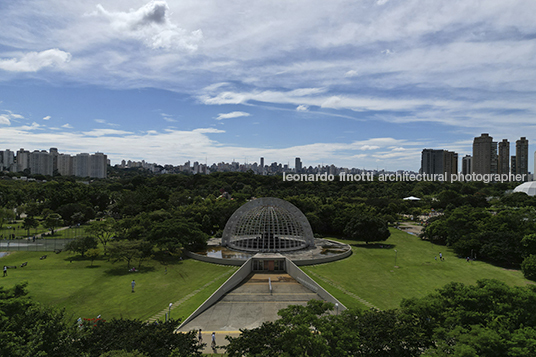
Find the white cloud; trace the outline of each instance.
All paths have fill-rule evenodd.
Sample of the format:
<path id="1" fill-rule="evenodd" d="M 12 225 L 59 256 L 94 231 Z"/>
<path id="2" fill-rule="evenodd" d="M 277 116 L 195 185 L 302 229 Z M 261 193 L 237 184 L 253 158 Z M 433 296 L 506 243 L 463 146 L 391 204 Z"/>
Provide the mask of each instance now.
<path id="1" fill-rule="evenodd" d="M 62 128 L 73 129 L 73 126 L 68 123 L 66 124 L 65 124 L 61 126 Z"/>
<path id="2" fill-rule="evenodd" d="M 51 118 L 51 116 L 47 116 L 43 117 L 43 120 L 50 120 Z"/>
<path id="3" fill-rule="evenodd" d="M 11 122 L 9 116 L 5 114 L 0 114 L 0 124 L 7 125 L 11 125 Z"/>
<path id="4" fill-rule="evenodd" d="M 51 67 L 60 67 L 71 60 L 71 54 L 57 49 L 52 49 L 39 52 L 31 52 L 23 54 L 20 58 L 0 59 L 0 69 L 12 72 L 36 72 L 44 68 Z"/>
<path id="5" fill-rule="evenodd" d="M 368 145 L 364 145 L 359 149 L 362 150 L 375 150 L 381 148 L 378 146 Z"/>
<path id="6" fill-rule="evenodd" d="M 105 124 L 106 122 L 106 120 L 102 119 L 94 119 L 94 121 L 101 124 Z"/>
<path id="7" fill-rule="evenodd" d="M 214 119 L 218 120 L 229 119 L 231 118 L 244 117 L 250 116 L 250 114 L 246 112 L 236 111 L 235 112 L 225 113 L 221 113 Z"/>
<path id="8" fill-rule="evenodd" d="M 350 78 L 358 76 L 358 72 L 354 70 L 350 70 L 345 73 L 345 77 Z"/>
<path id="9" fill-rule="evenodd" d="M 156 49 L 175 49 L 186 50 L 192 52 L 197 50 L 198 44 L 202 39 L 203 35 L 201 30 L 196 30 L 189 33 L 185 30 L 172 23 L 169 18 L 169 7 L 166 1 L 159 1 L 153 0 L 136 10 L 131 10 L 128 12 L 114 12 L 108 11 L 100 4 L 97 5 L 97 15 L 101 15 L 109 20 L 111 28 L 116 36 L 129 36 L 142 41 L 149 47 Z"/>
<path id="10" fill-rule="evenodd" d="M 176 120 L 172 117 L 173 116 L 165 113 L 161 113 L 161 115 L 165 121 L 170 122 L 177 122 L 177 120 Z"/>
<path id="11" fill-rule="evenodd" d="M 132 134 L 132 132 L 125 131 L 121 130 L 109 129 L 93 129 L 93 130 L 82 133 L 87 136 L 93 137 L 114 136 L 120 136 L 128 134 Z"/>
<path id="12" fill-rule="evenodd" d="M 308 111 L 308 106 L 304 105 L 299 105 L 296 109 L 296 111 Z"/>
<path id="13" fill-rule="evenodd" d="M 5 110 L 6 114 L 0 114 L 0 124 L 7 125 L 11 125 L 12 120 L 13 121 L 17 121 L 19 119 L 24 119 L 24 116 L 14 113 L 13 112 L 9 110 Z"/>

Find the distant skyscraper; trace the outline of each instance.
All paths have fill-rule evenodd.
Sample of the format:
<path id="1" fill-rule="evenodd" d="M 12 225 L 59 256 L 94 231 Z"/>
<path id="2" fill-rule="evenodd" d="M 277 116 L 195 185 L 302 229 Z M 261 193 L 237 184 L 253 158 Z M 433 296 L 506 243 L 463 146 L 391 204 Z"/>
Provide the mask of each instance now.
<path id="1" fill-rule="evenodd" d="M 56 148 L 50 148 L 49 152 L 52 158 L 53 172 L 53 173 L 58 169 L 58 165 L 57 160 L 59 154 L 58 153 L 58 149 Z"/>
<path id="2" fill-rule="evenodd" d="M 57 157 L 57 165 L 58 173 L 63 176 L 73 176 L 74 174 L 73 162 L 73 158 L 71 155 L 65 154 L 59 154 Z"/>
<path id="3" fill-rule="evenodd" d="M 265 174 L 264 163 L 264 157 L 261 157 L 260 160 L 260 165 L 259 172 L 262 176 L 263 175 Z"/>
<path id="4" fill-rule="evenodd" d="M 498 145 L 498 173 L 501 174 L 509 174 L 510 172 L 510 144 L 507 139 L 503 139 Z"/>
<path id="5" fill-rule="evenodd" d="M 498 159 L 497 154 L 497 143 L 493 142 L 493 138 L 486 133 L 482 133 L 480 137 L 475 137 L 473 144 L 473 172 L 477 174 L 496 174 L 498 170 L 497 163 Z"/>
<path id="6" fill-rule="evenodd" d="M 22 147 L 17 153 L 16 157 L 17 165 L 17 170 L 18 172 L 22 172 L 25 170 L 30 168 L 30 151 L 24 150 Z"/>
<path id="7" fill-rule="evenodd" d="M 297 157 L 296 159 L 295 157 L 295 171 L 296 173 L 300 173 L 302 170 L 302 164 L 301 159 Z"/>
<path id="8" fill-rule="evenodd" d="M 107 155 L 98 152 L 93 155 L 90 155 L 89 160 L 89 176 L 96 178 L 106 178 L 107 174 Z"/>
<path id="9" fill-rule="evenodd" d="M 512 175 L 516 175 L 517 168 L 517 164 L 516 157 L 515 155 L 513 156 L 511 156 L 511 173 Z"/>
<path id="10" fill-rule="evenodd" d="M 522 174 L 528 175 L 528 149 L 529 143 L 526 137 L 522 137 L 516 141 L 516 174 Z"/>
<path id="11" fill-rule="evenodd" d="M 462 174 L 465 175 L 470 174 L 473 172 L 472 165 L 472 156 L 468 155 L 466 155 L 466 156 L 462 158 Z"/>
<path id="12" fill-rule="evenodd" d="M 73 157 L 73 165 L 74 175 L 78 177 L 88 177 L 89 175 L 89 153 L 80 153 Z"/>
<path id="13" fill-rule="evenodd" d="M 426 174 L 443 174 L 447 173 L 447 179 L 450 180 L 450 175 L 457 174 L 458 168 L 458 153 L 452 152 L 445 150 L 425 149 L 422 151 L 421 164 L 421 173 Z"/>
<path id="14" fill-rule="evenodd" d="M 53 174 L 53 163 L 52 156 L 45 150 L 40 151 L 36 150 L 29 154 L 30 160 L 30 170 L 31 174 L 39 174 L 43 175 L 52 176 Z"/>
<path id="15" fill-rule="evenodd" d="M 11 167 L 14 162 L 14 152 L 13 152 L 8 149 L 5 150 L 1 152 L 2 156 L 0 159 L 1 163 L 0 168 L 7 171 L 11 170 Z"/>

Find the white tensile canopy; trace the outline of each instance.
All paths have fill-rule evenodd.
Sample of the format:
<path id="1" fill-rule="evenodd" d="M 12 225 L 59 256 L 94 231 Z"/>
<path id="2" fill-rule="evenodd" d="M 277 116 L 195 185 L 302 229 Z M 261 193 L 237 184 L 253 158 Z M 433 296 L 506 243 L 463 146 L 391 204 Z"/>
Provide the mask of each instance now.
<path id="1" fill-rule="evenodd" d="M 535 196 L 536 194 L 536 181 L 529 181 L 531 182 L 526 182 L 516 187 L 513 191 L 516 192 L 523 192 L 530 196 Z"/>

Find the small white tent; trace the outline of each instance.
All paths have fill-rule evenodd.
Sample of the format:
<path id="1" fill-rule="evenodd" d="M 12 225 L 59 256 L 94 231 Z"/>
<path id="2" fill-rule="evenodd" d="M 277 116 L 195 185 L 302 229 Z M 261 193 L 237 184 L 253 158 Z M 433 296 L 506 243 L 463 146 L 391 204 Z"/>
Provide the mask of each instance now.
<path id="1" fill-rule="evenodd" d="M 420 200 L 422 199 L 412 196 L 408 196 L 410 197 L 403 198 L 403 200 L 408 200 L 415 201 Z"/>

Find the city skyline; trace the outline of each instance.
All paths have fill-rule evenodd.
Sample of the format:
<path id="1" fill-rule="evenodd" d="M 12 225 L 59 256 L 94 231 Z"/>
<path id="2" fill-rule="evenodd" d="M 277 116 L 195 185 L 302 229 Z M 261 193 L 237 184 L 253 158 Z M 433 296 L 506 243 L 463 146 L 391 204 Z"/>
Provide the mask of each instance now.
<path id="1" fill-rule="evenodd" d="M 536 3 L 523 1 L 447 2 L 373 0 L 358 2 L 289 1 L 282 3 L 265 2 L 165 1 L 89 1 L 74 3 L 63 0 L 0 3 L 4 18 L 0 25 L 0 142 L 3 150 L 39 150 L 57 147 L 67 154 L 104 151 L 114 166 L 123 159 L 177 165 L 190 161 L 208 162 L 257 161 L 263 156 L 267 162 L 293 163 L 298 156 L 305 166 L 328 165 L 351 168 L 419 171 L 422 148 L 437 148 L 459 153 L 459 159 L 472 152 L 473 138 L 483 132 L 514 144 L 519 137 L 536 140 L 536 105 L 533 96 L 536 73 L 534 37 L 536 26 L 531 15 L 536 9 Z M 534 168 L 534 149 L 528 148 L 528 172 Z"/>

